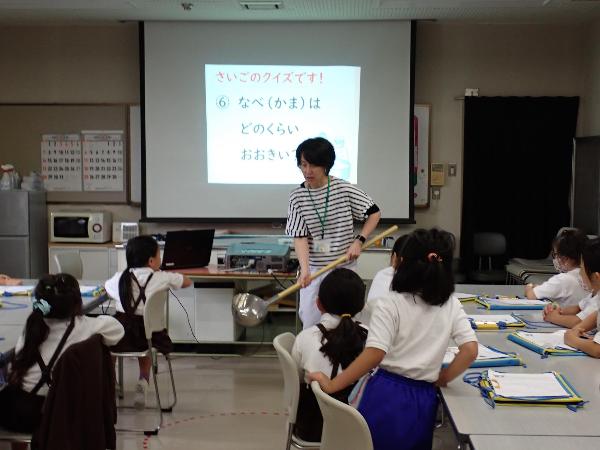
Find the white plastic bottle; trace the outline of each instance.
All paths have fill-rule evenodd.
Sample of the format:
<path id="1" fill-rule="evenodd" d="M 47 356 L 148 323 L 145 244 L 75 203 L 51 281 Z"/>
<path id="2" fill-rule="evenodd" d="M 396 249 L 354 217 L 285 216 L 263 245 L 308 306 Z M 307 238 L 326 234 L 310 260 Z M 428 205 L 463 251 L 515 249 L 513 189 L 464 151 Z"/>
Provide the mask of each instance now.
<path id="1" fill-rule="evenodd" d="M 2 172 L 2 175 L 0 179 L 0 190 L 10 190 L 14 189 L 14 167 L 10 164 L 2 164 L 0 168 Z"/>

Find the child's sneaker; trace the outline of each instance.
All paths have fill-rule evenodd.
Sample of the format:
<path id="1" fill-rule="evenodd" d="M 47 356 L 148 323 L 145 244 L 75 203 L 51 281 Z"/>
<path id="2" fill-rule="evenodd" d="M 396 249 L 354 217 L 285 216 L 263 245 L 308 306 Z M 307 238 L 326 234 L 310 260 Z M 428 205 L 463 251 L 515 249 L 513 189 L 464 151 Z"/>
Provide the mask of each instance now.
<path id="1" fill-rule="evenodd" d="M 148 384 L 147 380 L 139 380 L 136 386 L 135 391 L 134 404 L 134 408 L 141 409 L 145 408 L 146 402 L 146 395 Z"/>

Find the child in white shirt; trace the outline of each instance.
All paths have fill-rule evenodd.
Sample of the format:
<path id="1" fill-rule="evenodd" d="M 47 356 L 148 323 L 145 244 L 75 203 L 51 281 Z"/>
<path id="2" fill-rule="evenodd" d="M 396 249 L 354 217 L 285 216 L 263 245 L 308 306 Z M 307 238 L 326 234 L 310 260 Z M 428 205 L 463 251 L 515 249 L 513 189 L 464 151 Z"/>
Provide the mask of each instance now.
<path id="1" fill-rule="evenodd" d="M 320 323 L 304 330 L 297 336 L 292 351 L 292 356 L 298 366 L 302 381 L 309 372 L 321 371 L 333 376 L 346 368 L 363 350 L 368 331 L 351 317 L 362 310 L 364 305 L 365 285 L 359 276 L 354 271 L 344 268 L 339 268 L 329 273 L 320 284 L 317 299 L 317 307 L 322 313 Z M 303 440 L 313 442 L 320 441 L 322 429 L 322 417 L 315 397 L 309 385 L 301 381 L 300 396 L 294 433 Z M 347 403 L 351 387 L 337 393 L 334 397 Z"/>
<path id="2" fill-rule="evenodd" d="M 374 302 L 372 301 L 379 298 L 387 296 L 390 291 L 392 279 L 401 254 L 401 250 L 408 235 L 403 235 L 397 238 L 392 249 L 389 266 L 377 272 L 372 281 L 367 297 L 367 301 L 362 312 L 357 315 L 357 319 L 368 325 L 370 318 Z"/>
<path id="3" fill-rule="evenodd" d="M 178 273 L 164 272 L 160 271 L 161 261 L 159 245 L 151 236 L 137 236 L 127 241 L 126 250 L 127 268 L 122 272 L 117 273 L 105 283 L 105 288 L 110 297 L 116 299 L 116 311 L 115 318 L 122 323 L 125 329 L 125 335 L 121 341 L 111 349 L 116 352 L 143 351 L 149 347 L 146 340 L 143 319 L 145 301 L 157 292 L 188 287 L 192 284 L 190 279 Z M 147 356 L 138 358 L 140 372 L 135 394 L 134 405 L 138 408 L 145 407 L 146 392 L 150 374 L 151 358 Z M 152 339 L 153 346 L 165 355 L 172 351 L 172 343 L 166 331 L 153 332 Z"/>
<path id="4" fill-rule="evenodd" d="M 571 328 L 582 322 L 588 316 L 597 312 L 600 304 L 599 303 L 600 297 L 597 292 L 590 293 L 575 305 L 562 307 L 554 303 L 546 306 L 543 313 L 543 317 L 545 321 L 559 325 L 564 327 Z"/>
<path id="5" fill-rule="evenodd" d="M 82 301 L 79 285 L 76 279 L 69 274 L 45 275 L 37 284 L 34 291 L 33 309 L 27 320 L 24 330 L 15 347 L 15 356 L 9 369 L 8 386 L 0 391 L 0 426 L 19 432 L 32 433 L 40 423 L 43 403 L 48 392 L 49 380 L 43 373 L 49 374 L 54 364 L 68 347 L 74 344 L 84 341 L 95 334 L 100 334 L 105 345 L 110 346 L 116 344 L 124 335 L 123 326 L 111 316 L 89 317 L 82 315 Z M 48 367 L 43 372 L 41 365 Z M 41 363 L 37 361 L 40 355 Z"/>
<path id="6" fill-rule="evenodd" d="M 454 237 L 445 231 L 419 229 L 410 234 L 402 250 L 401 258 L 392 282 L 392 292 L 386 297 L 377 300 L 372 316 L 365 350 L 347 369 L 332 380 L 322 372 L 309 374 L 310 379 L 317 380 L 325 392 L 336 392 L 346 387 L 379 365 L 379 369 L 367 382 L 359 407 L 369 426 L 375 450 L 420 449 L 431 448 L 437 407 L 436 386 L 444 386 L 461 373 L 476 359 L 478 346 L 475 335 L 458 299 L 451 296 L 454 286 L 451 266 L 454 247 Z M 458 344 L 459 353 L 447 368 L 440 370 L 450 337 Z"/>
<path id="7" fill-rule="evenodd" d="M 581 253 L 587 238 L 580 230 L 567 229 L 560 233 L 553 242 L 553 247 L 552 254 L 554 266 L 560 273 L 552 277 L 547 281 L 540 285 L 528 284 L 525 288 L 525 294 L 528 299 L 541 299 L 546 298 L 551 300 L 562 306 L 570 306 L 577 305 L 579 301 L 589 294 L 580 274 L 579 266 L 581 257 Z"/>
<path id="8" fill-rule="evenodd" d="M 593 357 L 600 358 L 600 315 L 597 310 L 589 315 L 579 323 L 565 333 L 564 340 L 566 344 L 583 351 Z M 583 250 L 581 262 L 581 271 L 583 279 L 589 289 L 597 292 L 600 291 L 600 239 L 596 238 L 587 242 Z M 587 337 L 587 333 L 595 328 L 598 330 L 592 340 Z"/>

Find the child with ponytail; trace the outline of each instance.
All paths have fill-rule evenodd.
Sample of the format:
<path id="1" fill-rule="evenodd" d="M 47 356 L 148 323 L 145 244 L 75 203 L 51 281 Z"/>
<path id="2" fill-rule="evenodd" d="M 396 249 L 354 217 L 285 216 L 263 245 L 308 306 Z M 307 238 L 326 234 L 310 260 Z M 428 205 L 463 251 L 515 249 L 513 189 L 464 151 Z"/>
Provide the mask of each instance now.
<path id="1" fill-rule="evenodd" d="M 359 276 L 354 271 L 344 268 L 338 268 L 329 273 L 320 284 L 316 302 L 319 310 L 322 314 L 320 323 L 302 331 L 296 338 L 291 354 L 300 369 L 301 380 L 300 397 L 294 434 L 304 440 L 316 442 L 321 440 L 322 424 L 322 417 L 315 397 L 309 385 L 304 381 L 305 373 L 321 371 L 333 377 L 348 367 L 363 350 L 368 330 L 352 318 L 363 309 L 365 302 L 365 285 Z M 333 395 L 337 399 L 347 403 L 353 384 Z"/>
<path id="2" fill-rule="evenodd" d="M 155 239 L 146 235 L 141 235 L 128 240 L 126 247 L 127 268 L 122 272 L 117 273 L 105 283 L 105 288 L 110 297 L 116 300 L 116 311 L 115 318 L 125 327 L 125 335 L 121 341 L 111 349 L 116 352 L 135 352 L 147 350 L 148 344 L 145 335 L 143 316 L 146 299 L 150 298 L 154 293 L 171 289 L 178 289 L 188 287 L 192 284 L 190 279 L 178 273 L 160 271 L 161 263 L 160 249 Z M 138 358 L 139 368 L 139 377 L 135 392 L 134 405 L 138 408 L 144 408 L 146 401 L 146 396 L 151 366 L 151 358 L 147 356 Z M 163 354 L 169 354 L 172 349 L 172 343 L 166 330 L 152 333 L 152 345 Z"/>
<path id="3" fill-rule="evenodd" d="M 82 302 L 80 290 L 77 280 L 69 274 L 45 275 L 37 284 L 34 291 L 33 309 L 26 322 L 24 330 L 15 347 L 15 355 L 9 367 L 8 384 L 0 393 L 0 426 L 17 432 L 30 433 L 34 432 L 41 420 L 42 407 L 51 381 L 51 371 L 54 364 L 67 348 L 96 334 L 100 334 L 105 345 L 110 346 L 115 344 L 123 337 L 124 331 L 122 325 L 111 316 L 89 317 L 82 315 Z"/>
<path id="4" fill-rule="evenodd" d="M 368 380 L 358 408 L 366 420 L 370 429 L 375 450 L 418 450 L 431 448 L 437 407 L 436 386 L 445 386 L 466 369 L 477 356 L 477 340 L 459 300 L 451 296 L 454 286 L 451 263 L 454 249 L 454 238 L 450 233 L 436 229 L 428 230 L 419 229 L 411 233 L 404 244 L 391 286 L 391 292 L 385 297 L 376 300 L 369 325 L 369 333 L 364 350 L 347 369 L 332 379 L 323 372 L 309 373 L 309 379 L 318 381 L 324 391 L 330 393 L 344 389 L 378 366 L 378 370 Z M 447 368 L 441 369 L 444 355 L 451 337 L 459 347 L 459 353 Z"/>

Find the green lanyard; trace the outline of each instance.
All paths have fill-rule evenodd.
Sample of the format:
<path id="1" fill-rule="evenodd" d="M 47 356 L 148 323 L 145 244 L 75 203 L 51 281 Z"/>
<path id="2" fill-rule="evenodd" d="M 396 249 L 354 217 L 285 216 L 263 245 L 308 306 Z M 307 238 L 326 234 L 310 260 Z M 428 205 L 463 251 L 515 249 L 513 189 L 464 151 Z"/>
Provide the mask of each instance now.
<path id="1" fill-rule="evenodd" d="M 328 175 L 327 180 L 327 190 L 323 218 L 322 218 L 314 201 L 311 193 L 310 188 L 307 188 L 311 202 L 318 217 L 321 227 L 321 239 L 325 238 L 324 237 L 324 233 L 325 225 L 327 218 L 328 207 L 330 190 L 330 178 Z"/>

